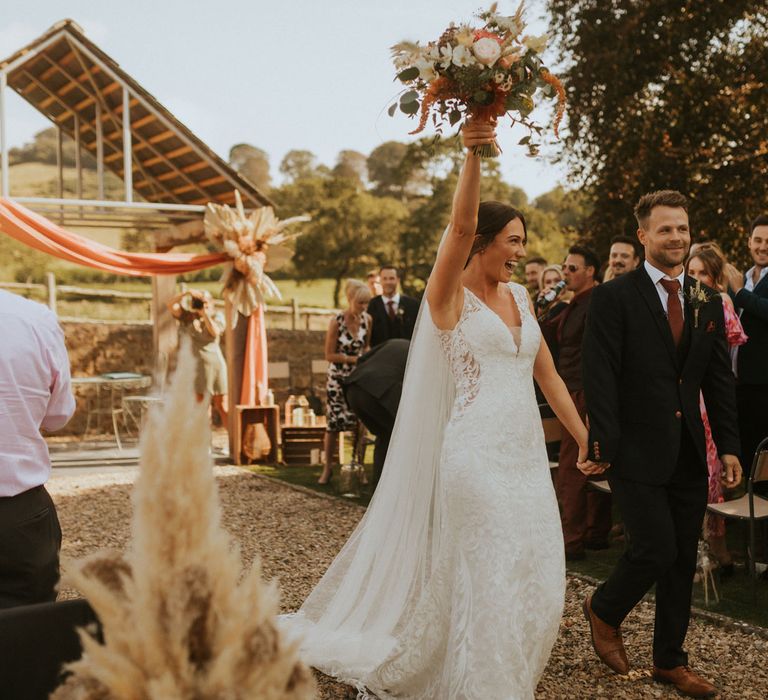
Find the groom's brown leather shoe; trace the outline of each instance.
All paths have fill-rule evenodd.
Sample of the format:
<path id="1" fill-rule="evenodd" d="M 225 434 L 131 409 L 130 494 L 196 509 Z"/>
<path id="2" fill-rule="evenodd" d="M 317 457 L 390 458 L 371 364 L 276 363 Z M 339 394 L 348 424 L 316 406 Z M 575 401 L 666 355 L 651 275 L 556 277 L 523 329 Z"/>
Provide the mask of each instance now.
<path id="1" fill-rule="evenodd" d="M 583 605 L 583 611 L 590 628 L 593 646 L 600 660 L 615 672 L 622 675 L 629 674 L 629 664 L 624 647 L 620 628 L 610 626 L 598 618 L 592 610 L 591 604 L 592 596 L 590 595 L 585 598 Z"/>
<path id="2" fill-rule="evenodd" d="M 672 669 L 661 669 L 654 666 L 652 676 L 655 681 L 668 684 L 674 685 L 679 692 L 686 696 L 694 698 L 711 698 L 716 696 L 718 691 L 714 685 L 700 677 L 687 666 L 679 666 Z"/>

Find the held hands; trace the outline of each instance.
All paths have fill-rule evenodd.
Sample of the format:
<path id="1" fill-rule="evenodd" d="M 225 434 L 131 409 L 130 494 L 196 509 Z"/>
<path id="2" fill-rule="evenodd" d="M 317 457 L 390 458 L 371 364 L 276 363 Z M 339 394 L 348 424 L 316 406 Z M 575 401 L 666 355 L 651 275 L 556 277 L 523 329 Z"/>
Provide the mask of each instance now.
<path id="1" fill-rule="evenodd" d="M 494 143 L 496 139 L 496 121 L 483 121 L 475 119 L 468 119 L 461 129 L 462 139 L 464 147 L 471 150 L 474 147 Z"/>
<path id="2" fill-rule="evenodd" d="M 733 455 L 724 454 L 720 456 L 723 467 L 723 472 L 721 478 L 723 486 L 727 488 L 733 488 L 741 482 L 742 478 L 742 468 L 739 459 Z"/>
<path id="3" fill-rule="evenodd" d="M 600 462 L 594 462 L 588 459 L 588 449 L 586 445 L 580 446 L 577 461 L 577 468 L 584 474 L 588 476 L 603 474 L 610 466 L 610 463 Z"/>

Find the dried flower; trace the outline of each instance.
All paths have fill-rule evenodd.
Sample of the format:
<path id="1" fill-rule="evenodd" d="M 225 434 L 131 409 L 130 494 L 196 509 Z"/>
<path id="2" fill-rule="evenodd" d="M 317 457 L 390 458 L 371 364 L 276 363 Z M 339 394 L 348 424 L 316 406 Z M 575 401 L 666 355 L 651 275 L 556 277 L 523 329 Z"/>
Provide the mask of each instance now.
<path id="1" fill-rule="evenodd" d="M 142 434 L 140 472 L 133 494 L 132 544 L 127 554 L 104 552 L 70 566 L 67 575 L 93 606 L 104 628 L 104 645 L 82 630 L 83 658 L 67 667 L 73 674 L 52 694 L 52 700 L 222 700 L 308 700 L 315 695 L 312 674 L 298 659 L 297 643 L 284 640 L 277 627 L 277 587 L 263 582 L 258 559 L 241 580 L 242 565 L 238 551 L 221 524 L 221 511 L 208 450 L 210 440 L 207 413 L 192 395 L 195 361 L 188 345 L 182 348 L 177 372 L 162 409 L 151 414 Z"/>

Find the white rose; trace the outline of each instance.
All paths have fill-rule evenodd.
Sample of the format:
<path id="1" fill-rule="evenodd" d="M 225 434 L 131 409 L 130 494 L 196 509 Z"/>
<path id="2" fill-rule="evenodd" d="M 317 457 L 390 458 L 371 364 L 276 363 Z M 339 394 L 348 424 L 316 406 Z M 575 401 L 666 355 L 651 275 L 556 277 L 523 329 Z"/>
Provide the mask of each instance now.
<path id="1" fill-rule="evenodd" d="M 419 77 L 426 82 L 430 82 L 437 77 L 434 64 L 427 60 L 421 59 L 416 61 L 415 65 L 419 70 Z"/>
<path id="2" fill-rule="evenodd" d="M 499 58 L 501 54 L 501 48 L 496 40 L 487 37 L 483 37 L 474 42 L 472 49 L 475 56 L 480 63 L 491 67 Z"/>
<path id="3" fill-rule="evenodd" d="M 459 67 L 468 67 L 476 62 L 470 51 L 465 47 L 460 45 L 453 48 L 452 59 L 453 64 Z"/>
<path id="4" fill-rule="evenodd" d="M 539 36 L 527 36 L 523 38 L 523 43 L 529 50 L 540 54 L 546 47 L 548 39 L 546 33 Z"/>

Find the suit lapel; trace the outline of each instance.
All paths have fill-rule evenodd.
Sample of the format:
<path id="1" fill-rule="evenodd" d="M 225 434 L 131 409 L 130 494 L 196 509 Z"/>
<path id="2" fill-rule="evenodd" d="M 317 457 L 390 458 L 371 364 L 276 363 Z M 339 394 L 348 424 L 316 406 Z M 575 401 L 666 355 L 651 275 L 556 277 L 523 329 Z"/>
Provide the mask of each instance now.
<path id="1" fill-rule="evenodd" d="M 673 362 L 677 365 L 678 361 L 677 351 L 675 347 L 670 327 L 660 299 L 651 279 L 642 265 L 637 271 L 635 279 L 636 284 L 646 304 Z"/>

